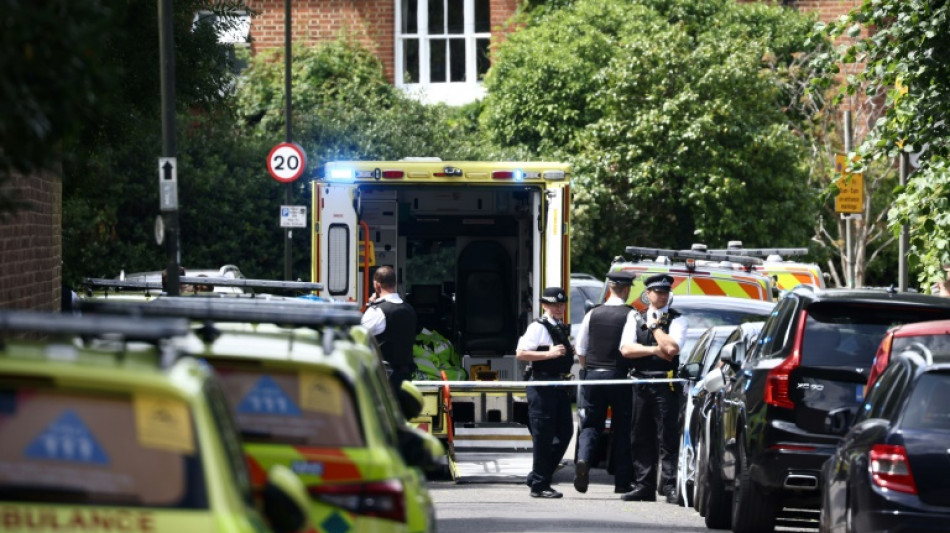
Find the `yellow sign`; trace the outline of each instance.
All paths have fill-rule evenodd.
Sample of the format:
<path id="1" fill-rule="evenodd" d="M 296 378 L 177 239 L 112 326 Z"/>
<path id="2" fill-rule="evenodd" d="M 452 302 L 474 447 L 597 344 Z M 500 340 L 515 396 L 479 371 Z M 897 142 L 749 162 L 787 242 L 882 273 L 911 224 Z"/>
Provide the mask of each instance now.
<path id="1" fill-rule="evenodd" d="M 343 396 L 344 392 L 340 384 L 334 377 L 321 374 L 301 372 L 299 376 L 300 403 L 303 408 L 313 411 L 326 413 L 337 416 L 343 415 Z"/>
<path id="2" fill-rule="evenodd" d="M 194 454 L 194 442 L 190 412 L 185 402 L 165 397 L 140 394 L 135 396 L 134 401 L 135 418 L 138 440 L 143 446 L 187 454 Z"/>
<path id="3" fill-rule="evenodd" d="M 835 170 L 840 176 L 836 182 L 839 192 L 835 199 L 835 211 L 838 213 L 859 213 L 863 212 L 864 198 L 863 173 L 846 173 L 847 161 L 845 154 L 836 154 L 835 163 Z"/>

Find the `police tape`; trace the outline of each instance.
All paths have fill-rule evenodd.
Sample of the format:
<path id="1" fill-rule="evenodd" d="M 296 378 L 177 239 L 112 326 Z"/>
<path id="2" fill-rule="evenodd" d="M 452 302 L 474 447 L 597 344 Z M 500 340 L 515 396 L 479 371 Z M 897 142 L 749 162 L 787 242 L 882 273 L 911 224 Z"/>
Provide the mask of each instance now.
<path id="1" fill-rule="evenodd" d="M 676 378 L 631 378 L 627 379 L 581 380 L 522 381 L 432 381 L 428 380 L 411 382 L 419 389 L 436 388 L 447 385 L 451 388 L 464 389 L 504 389 L 519 390 L 527 387 L 550 386 L 582 386 L 619 385 L 661 384 L 684 383 L 688 380 Z"/>

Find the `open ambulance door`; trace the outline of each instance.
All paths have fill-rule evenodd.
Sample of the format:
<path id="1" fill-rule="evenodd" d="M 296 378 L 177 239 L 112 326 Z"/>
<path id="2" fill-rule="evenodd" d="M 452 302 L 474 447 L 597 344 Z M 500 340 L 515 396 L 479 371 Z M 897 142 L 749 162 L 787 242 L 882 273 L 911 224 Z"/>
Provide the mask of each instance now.
<path id="1" fill-rule="evenodd" d="M 540 293 L 545 287 L 554 286 L 562 287 L 566 294 L 570 294 L 570 185 L 555 184 L 546 189 L 544 193 L 545 198 L 543 218 L 538 219 L 544 221 L 541 247 L 543 251 L 540 255 L 542 260 L 543 277 L 541 284 L 535 284 L 533 301 L 537 303 L 540 299 Z M 572 317 L 568 316 L 569 310 L 569 305 L 565 310 L 564 322 L 570 323 Z"/>
<path id="2" fill-rule="evenodd" d="M 360 192 L 357 186 L 350 184 L 338 184 L 328 183 L 315 187 L 315 202 L 320 208 L 314 210 L 318 217 L 315 226 L 318 243 L 314 243 L 315 254 L 314 265 L 319 274 L 318 280 L 323 283 L 324 289 L 321 295 L 325 298 L 339 301 L 358 302 L 363 306 L 371 291 L 369 287 L 369 270 L 376 260 L 371 250 L 366 254 L 361 248 L 361 242 L 368 242 L 365 225 L 359 223 L 358 211 L 360 207 Z"/>

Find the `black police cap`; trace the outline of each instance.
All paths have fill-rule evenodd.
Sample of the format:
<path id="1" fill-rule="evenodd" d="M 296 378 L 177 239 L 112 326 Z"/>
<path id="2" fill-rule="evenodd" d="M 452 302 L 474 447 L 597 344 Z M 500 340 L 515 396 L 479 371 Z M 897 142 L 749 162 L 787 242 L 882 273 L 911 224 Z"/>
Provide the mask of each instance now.
<path id="1" fill-rule="evenodd" d="M 608 281 L 614 285 L 623 286 L 627 286 L 631 285 L 636 277 L 636 273 L 626 270 L 618 270 L 620 271 L 611 272 L 607 274 Z"/>
<path id="2" fill-rule="evenodd" d="M 566 302 L 567 298 L 563 290 L 559 287 L 549 287 L 544 289 L 540 301 L 546 303 L 553 304 Z"/>
<path id="3" fill-rule="evenodd" d="M 649 277 L 644 281 L 646 290 L 654 290 L 667 292 L 671 291 L 672 285 L 674 280 L 672 276 L 665 274 L 658 274 Z"/>

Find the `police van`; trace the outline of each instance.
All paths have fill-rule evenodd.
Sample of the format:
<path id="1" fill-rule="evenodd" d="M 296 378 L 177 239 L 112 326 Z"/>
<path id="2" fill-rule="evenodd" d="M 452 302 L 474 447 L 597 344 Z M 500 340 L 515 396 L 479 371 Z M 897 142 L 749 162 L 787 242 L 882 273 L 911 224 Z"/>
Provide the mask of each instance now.
<path id="1" fill-rule="evenodd" d="M 340 161 L 328 163 L 313 187 L 312 279 L 325 287 L 319 296 L 330 300 L 354 302 L 364 309 L 372 291 L 372 274 L 382 264 L 395 268 L 398 290 L 417 311 L 419 327 L 434 331 L 450 341 L 461 356 L 461 363 L 470 378 L 503 381 L 521 380 L 524 365 L 515 358 L 516 341 L 529 322 L 541 314 L 540 295 L 545 286 L 570 287 L 570 166 L 559 162 L 484 162 L 419 159 L 393 161 Z M 527 427 L 527 406 L 524 389 L 478 388 L 423 389 L 434 411 L 426 426 L 437 430 L 449 446 L 450 454 L 467 450 L 476 452 L 504 449 L 530 451 L 531 442 Z"/>

